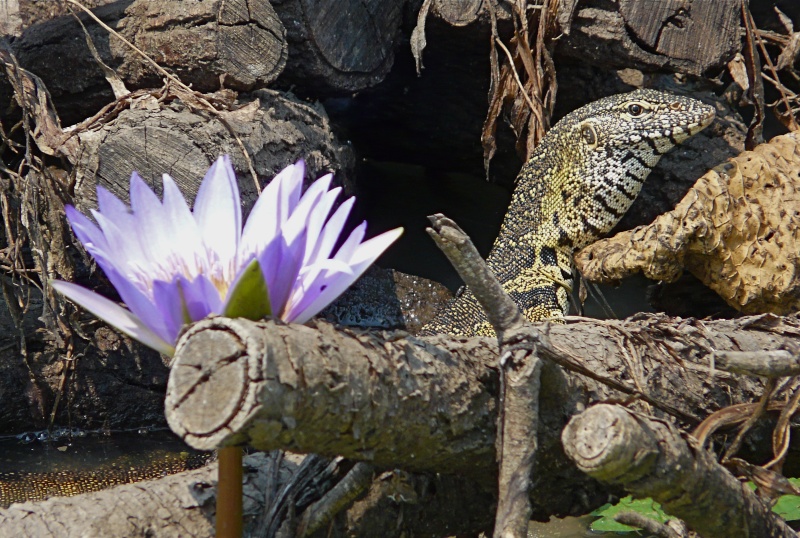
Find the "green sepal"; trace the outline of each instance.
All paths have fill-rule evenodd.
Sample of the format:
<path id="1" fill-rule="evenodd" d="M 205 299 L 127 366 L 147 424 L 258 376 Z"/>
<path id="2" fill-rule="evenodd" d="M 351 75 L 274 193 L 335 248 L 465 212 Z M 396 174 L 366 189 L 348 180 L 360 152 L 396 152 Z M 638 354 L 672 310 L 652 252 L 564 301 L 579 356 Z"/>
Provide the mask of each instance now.
<path id="1" fill-rule="evenodd" d="M 271 314 L 269 291 L 258 260 L 254 259 L 239 276 L 230 292 L 229 299 L 223 315 L 232 318 L 238 317 L 253 320 L 259 320 Z"/>

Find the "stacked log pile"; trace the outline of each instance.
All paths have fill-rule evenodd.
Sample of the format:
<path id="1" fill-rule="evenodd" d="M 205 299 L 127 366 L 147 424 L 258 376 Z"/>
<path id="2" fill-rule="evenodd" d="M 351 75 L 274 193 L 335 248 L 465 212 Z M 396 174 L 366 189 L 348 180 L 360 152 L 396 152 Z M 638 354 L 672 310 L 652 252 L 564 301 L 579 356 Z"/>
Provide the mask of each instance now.
<path id="1" fill-rule="evenodd" d="M 207 167 L 221 153 L 231 154 L 247 207 L 261 184 L 290 162 L 305 158 L 308 181 L 330 170 L 351 195 L 380 190 L 382 177 L 364 178 L 364 162 L 399 162 L 425 171 L 431 190 L 444 174 L 472 175 L 510 188 L 520 164 L 546 128 L 569 110 L 601 96 L 643 86 L 688 93 L 715 105 L 719 119 L 703 133 L 663 159 L 621 228 L 645 224 L 674 207 L 703 172 L 759 143 L 773 113 L 763 103 L 777 101 L 775 129 L 795 129 L 793 84 L 779 84 L 778 72 L 796 73 L 800 8 L 766 0 L 620 1 L 578 0 L 531 2 L 420 0 L 202 0 L 194 2 L 129 0 L 87 2 L 91 15 L 74 0 L 57 3 L 21 0 L 6 5 L 0 86 L 3 168 L 0 172 L 0 387 L 4 408 L 0 432 L 13 433 L 66 423 L 83 428 L 117 428 L 164 423 L 163 408 L 167 383 L 169 419 L 182 436 L 205 449 L 244 441 L 261 450 L 285 449 L 369 461 L 380 475 L 364 496 L 330 524 L 338 532 L 362 536 L 439 535 L 481 532 L 492 525 L 496 469 L 495 442 L 502 344 L 492 340 L 417 339 L 404 333 L 346 332 L 320 321 L 305 328 L 219 320 L 200 323 L 187 334 L 172 373 L 161 357 L 99 323 L 52 293 L 49 279 L 71 280 L 108 293 L 111 288 L 76 243 L 64 220 L 64 204 L 92 209 L 98 184 L 125 198 L 129 174 L 135 169 L 158 190 L 161 173 L 170 173 L 191 200 Z M 535 518 L 588 512 L 626 482 L 608 485 L 566 457 L 560 434 L 571 417 L 600 401 L 622 402 L 687 431 L 727 405 L 752 403 L 762 395 L 763 382 L 715 370 L 709 353 L 794 349 L 799 327 L 795 317 L 758 316 L 734 321 L 681 320 L 661 314 L 616 322 L 575 321 L 569 325 L 535 327 L 544 336 L 539 438 L 529 496 Z M 126 504 L 126 527 L 97 526 L 97 535 L 142 532 L 171 537 L 183 506 L 194 536 L 210 535 L 211 504 L 201 491 L 209 478 L 185 476 L 193 501 L 173 493 L 158 502 Z M 24 513 L 33 512 L 61 521 L 60 535 L 80 535 L 80 523 L 61 516 L 64 505 L 50 503 L 0 511 L 0 528 L 23 534 L 40 532 Z M 214 347 L 246 343 L 226 376 L 216 376 Z M 277 470 L 252 493 L 252 515 L 263 512 L 264 497 L 275 500 Z M 229 403 L 236 413 L 192 415 L 201 396 Z M 116 503 L 113 493 L 67 503 Z M 148 517 L 166 508 L 165 525 L 147 526 Z M 795 303 L 783 297 L 778 314 L 792 314 Z M 412 201 L 419 196 L 410 185 L 398 196 Z M 743 103 L 755 110 L 751 122 L 742 120 Z M 791 395 L 795 385 L 785 384 L 775 398 Z M 752 443 L 763 442 L 770 432 L 756 432 Z M 760 64 L 777 84 L 764 83 Z M 366 207 L 368 215 L 392 210 Z M 501 216 L 503 206 L 485 210 Z"/>

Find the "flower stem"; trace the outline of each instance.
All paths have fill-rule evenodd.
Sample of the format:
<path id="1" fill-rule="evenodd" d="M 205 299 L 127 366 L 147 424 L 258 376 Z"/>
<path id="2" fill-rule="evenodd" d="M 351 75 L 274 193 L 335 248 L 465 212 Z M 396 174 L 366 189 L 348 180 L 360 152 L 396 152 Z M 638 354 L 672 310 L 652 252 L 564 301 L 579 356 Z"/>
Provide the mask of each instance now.
<path id="1" fill-rule="evenodd" d="M 218 477 L 216 511 L 216 538 L 242 538 L 242 451 L 241 447 L 226 447 L 218 450 Z"/>

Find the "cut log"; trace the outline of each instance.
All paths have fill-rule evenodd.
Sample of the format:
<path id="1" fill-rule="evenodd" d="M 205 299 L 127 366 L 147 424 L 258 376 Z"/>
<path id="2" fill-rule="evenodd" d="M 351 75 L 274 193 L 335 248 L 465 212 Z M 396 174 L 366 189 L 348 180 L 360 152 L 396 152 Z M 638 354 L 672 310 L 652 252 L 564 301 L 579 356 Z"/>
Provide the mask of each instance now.
<path id="1" fill-rule="evenodd" d="M 668 423 L 636 414 L 620 406 L 597 405 L 572 419 L 563 432 L 563 440 L 566 453 L 585 473 L 605 482 L 619 484 L 638 498 L 650 497 L 659 502 L 667 513 L 680 518 L 704 538 L 794 538 L 798 535 L 751 490 L 717 462 L 714 456 Z"/>
<path id="2" fill-rule="evenodd" d="M 3 536 L 26 538 L 126 538 L 131 536 L 212 538 L 214 534 L 214 514 L 217 465 L 212 464 L 203 468 L 158 479 L 65 498 L 53 498 L 45 501 L 16 504 L 0 511 L 0 530 Z M 440 536 L 477 533 L 491 526 L 488 508 L 492 502 L 491 494 L 460 477 L 444 476 L 411 476 L 404 473 L 386 473 L 375 481 L 367 496 L 334 523 L 334 528 L 343 530 L 340 536 L 399 538 L 403 536 Z M 246 536 L 264 536 L 262 518 L 271 507 L 265 502 L 282 500 L 289 509 L 304 505 L 318 496 L 324 485 L 316 481 L 320 474 L 302 477 L 301 458 L 288 454 L 276 470 L 274 458 L 262 454 L 252 454 L 244 459 L 244 519 Z M 284 527 L 276 536 L 288 536 Z M 296 478 L 306 483 L 295 483 Z"/>
<path id="3" fill-rule="evenodd" d="M 252 101 L 238 104 L 236 109 L 220 112 L 218 116 L 192 109 L 177 101 L 169 107 L 160 107 L 154 97 L 145 98 L 99 129 L 83 131 L 79 135 L 82 150 L 75 166 L 75 205 L 83 211 L 95 206 L 96 186 L 101 185 L 126 200 L 130 175 L 134 169 L 159 193 L 161 189 L 161 174 L 168 173 L 173 177 L 187 200 L 193 200 L 206 170 L 221 153 L 231 155 L 238 179 L 244 205 L 248 209 L 256 199 L 255 184 L 234 134 L 240 139 L 247 150 L 260 184 L 270 179 L 286 165 L 304 158 L 306 165 L 306 184 L 327 172 L 336 172 L 336 181 L 352 192 L 352 186 L 347 179 L 354 160 L 349 147 L 338 142 L 332 134 L 328 119 L 321 107 L 315 107 L 273 90 L 262 90 L 251 93 Z"/>
<path id="4" fill-rule="evenodd" d="M 222 86 L 240 90 L 262 88 L 277 78 L 285 65 L 288 53 L 284 27 L 268 0 L 203 0 L 192 2 L 161 2 L 150 0 L 135 0 L 125 11 L 125 17 L 120 20 L 117 31 L 163 67 L 171 70 L 185 83 L 200 91 L 215 91 Z M 162 78 L 124 43 L 112 37 L 109 41 L 110 52 L 118 64 L 117 72 L 133 88 L 158 86 Z"/>
<path id="5" fill-rule="evenodd" d="M 738 21 L 741 16 L 741 0 L 695 0 L 690 3 L 679 0 L 621 0 L 617 2 L 590 1 L 581 3 L 572 15 L 572 25 L 568 35 L 559 41 L 558 52 L 607 68 L 634 67 L 647 70 L 664 69 L 695 75 L 714 74 L 724 68 L 740 48 Z"/>
<path id="6" fill-rule="evenodd" d="M 198 324 L 183 337 L 173 362 L 166 403 L 167 418 L 173 429 L 191 445 L 203 449 L 245 442 L 260 449 L 284 449 L 367 460 L 380 467 L 465 475 L 492 481 L 496 471 L 494 452 L 497 347 L 494 341 L 480 338 L 455 341 L 440 337 L 418 339 L 399 334 L 351 333 L 318 321 L 312 328 L 218 318 Z M 540 446 L 532 497 L 537 514 L 568 513 L 574 506 L 576 489 L 597 492 L 563 457 L 558 439 L 567 418 L 597 400 L 627 398 L 635 393 L 660 415 L 673 414 L 692 423 L 733 401 L 751 401 L 759 385 L 750 379 L 710 370 L 706 349 L 775 349 L 792 338 L 799 321 L 792 318 L 759 317 L 734 321 L 698 322 L 649 315 L 633 321 L 611 322 L 583 321 L 564 326 L 542 326 L 554 355 L 582 375 L 567 374 L 554 367 L 545 367 L 542 380 Z M 675 362 L 678 355 L 686 368 Z"/>
<path id="7" fill-rule="evenodd" d="M 265 87 L 279 75 L 286 62 L 287 48 L 283 26 L 267 0 L 204 0 L 196 2 L 159 2 L 148 0 L 121 0 L 98 8 L 93 12 L 105 23 L 115 29 L 161 66 L 179 76 L 183 82 L 200 91 L 216 91 L 222 86 L 240 90 Z M 21 65 L 42 78 L 49 90 L 65 124 L 76 123 L 93 114 L 114 97 L 101 69 L 90 52 L 83 29 L 73 16 L 66 15 L 39 23 L 25 30 L 11 46 Z M 162 86 L 163 78 L 132 49 L 100 26 L 85 13 L 78 14 L 102 61 L 115 70 L 129 89 Z M 5 80 L 0 79 L 0 97 L 9 93 Z"/>
<path id="8" fill-rule="evenodd" d="M 287 0 L 275 3 L 275 9 L 287 28 L 287 39 L 290 45 L 287 68 L 279 81 L 283 85 L 296 86 L 301 92 L 317 96 L 326 93 L 352 93 L 375 85 L 384 79 L 394 63 L 394 49 L 400 36 L 404 1 L 390 0 Z"/>

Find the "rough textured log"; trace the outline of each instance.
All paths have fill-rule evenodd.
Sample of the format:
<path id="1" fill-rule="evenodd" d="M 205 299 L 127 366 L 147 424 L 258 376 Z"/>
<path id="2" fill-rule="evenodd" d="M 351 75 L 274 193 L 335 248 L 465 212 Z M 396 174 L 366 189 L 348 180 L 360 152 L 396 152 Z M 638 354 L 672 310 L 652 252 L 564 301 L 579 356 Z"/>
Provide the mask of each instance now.
<path id="1" fill-rule="evenodd" d="M 153 538 L 171 538 L 175 537 L 212 538 L 214 534 L 214 514 L 217 467 L 213 464 L 198 470 L 181 473 L 157 480 L 121 486 L 99 492 L 14 505 L 0 511 L 0 532 L 4 537 L 35 538 L 107 538 L 141 536 Z M 400 538 L 404 536 L 444 536 L 474 533 L 490 527 L 491 519 L 486 507 L 491 506 L 492 498 L 488 492 L 462 478 L 447 476 L 412 476 L 405 473 L 384 473 L 373 484 L 366 497 L 334 522 L 335 536 Z M 244 459 L 244 516 L 245 536 L 261 536 L 263 516 L 271 507 L 264 502 L 282 498 L 288 488 L 295 497 L 282 500 L 291 508 L 315 499 L 321 486 L 316 480 L 320 475 L 302 476 L 301 458 L 290 454 L 283 458 L 279 469 L 275 469 L 275 460 L 263 454 L 252 454 Z M 277 536 L 287 536 L 285 527 Z M 323 536 L 330 536 L 326 527 Z"/>
<path id="2" fill-rule="evenodd" d="M 95 9 L 96 15 L 163 67 L 180 76 L 182 81 L 201 91 L 214 91 L 222 86 L 242 90 L 264 87 L 275 79 L 284 67 L 288 53 L 283 26 L 267 0 L 204 0 L 197 2 L 155 2 L 148 0 L 121 0 Z M 21 65 L 41 77 L 58 105 L 63 121 L 68 124 L 80 121 L 114 98 L 101 69 L 91 54 L 81 25 L 72 16 L 66 15 L 31 26 L 13 44 L 12 48 Z M 112 36 L 84 13 L 79 15 L 102 61 L 115 70 L 130 90 L 161 85 L 163 77 L 143 62 L 141 57 L 118 39 Z"/>
<path id="3" fill-rule="evenodd" d="M 121 113 L 117 118 L 98 129 L 82 131 L 79 135 L 81 150 L 74 172 L 75 182 L 75 204 L 83 211 L 96 204 L 96 185 L 102 185 L 123 199 L 127 199 L 130 173 L 135 170 L 160 193 L 161 174 L 168 173 L 173 177 L 186 198 L 193 201 L 200 181 L 208 167 L 220 154 L 226 153 L 232 156 L 245 206 L 255 201 L 255 187 L 240 148 L 233 135 L 237 135 L 247 149 L 260 183 L 272 178 L 283 167 L 302 158 L 306 161 L 307 183 L 329 171 L 335 171 L 339 185 L 346 183 L 353 159 L 349 148 L 335 140 L 325 111 L 273 90 L 261 90 L 251 93 L 252 100 L 240 102 L 236 109 L 219 112 L 219 118 L 176 102 L 168 107 L 158 106 L 155 97 L 146 97 Z"/>
<path id="4" fill-rule="evenodd" d="M 496 442 L 498 469 L 498 491 L 497 512 L 493 535 L 497 538 L 527 537 L 531 511 L 529 496 L 534 463 L 538 446 L 538 433 L 541 374 L 543 362 L 538 350 L 542 337 L 524 318 L 512 299 L 504 290 L 498 278 L 494 275 L 469 238 L 456 223 L 440 214 L 428 217 L 432 225 L 427 231 L 458 272 L 483 308 L 500 344 L 500 387 Z"/>
<path id="5" fill-rule="evenodd" d="M 622 233 L 589 246 L 576 255 L 576 265 L 587 279 L 606 282 L 615 281 L 640 271 L 653 280 L 674 281 L 686 269 L 715 291 L 731 306 L 746 313 L 767 312 L 786 314 L 800 309 L 800 263 L 796 254 L 800 248 L 800 134 L 796 132 L 777 137 L 751 152 L 745 152 L 702 176 L 675 209 L 657 218 L 652 224 Z"/>
<path id="6" fill-rule="evenodd" d="M 497 394 L 496 345 L 492 340 L 470 339 L 458 343 L 438 336 L 422 340 L 388 332 L 384 339 L 373 333 L 342 333 L 319 321 L 314 327 L 297 327 L 220 318 L 199 323 L 184 336 L 173 363 L 166 405 L 168 419 L 174 430 L 193 446 L 205 448 L 245 442 L 261 449 L 281 448 L 361 459 L 382 466 L 492 478 L 494 471 L 495 398 Z M 799 322 L 793 318 L 758 317 L 734 321 L 699 322 L 648 316 L 630 322 L 582 322 L 544 328 L 556 354 L 585 373 L 595 372 L 623 392 L 617 392 L 584 375 L 565 374 L 559 369 L 545 366 L 542 382 L 540 449 L 535 467 L 541 471 L 532 485 L 535 514 L 566 513 L 574 507 L 576 490 L 598 492 L 562 456 L 559 437 L 566 419 L 596 400 L 626 397 L 641 387 L 643 398 L 661 415 L 668 411 L 693 422 L 734 401 L 750 401 L 759 383 L 718 371 L 711 375 L 706 349 L 737 350 L 774 349 L 795 336 Z M 685 368 L 677 364 L 672 354 L 680 355 Z"/>
<path id="7" fill-rule="evenodd" d="M 695 0 L 689 4 L 681 0 L 621 0 L 617 2 L 605 2 L 597 0 L 577 3 L 568 1 L 567 8 L 575 9 L 570 17 L 561 14 L 561 20 L 571 20 L 568 35 L 559 42 L 559 51 L 582 60 L 589 60 L 608 68 L 634 67 L 644 69 L 666 69 L 696 75 L 713 74 L 725 67 L 739 49 L 739 21 L 741 14 L 741 0 Z"/>
<path id="8" fill-rule="evenodd" d="M 769 377 L 788 377 L 800 374 L 800 358 L 797 347 L 793 345 L 793 352 L 788 350 L 777 350 L 770 352 L 715 352 L 712 356 L 716 367 L 730 372 Z"/>
<path id="9" fill-rule="evenodd" d="M 200 91 L 215 91 L 222 86 L 240 90 L 247 90 L 263 87 L 275 80 L 284 68 L 288 54 L 284 27 L 268 0 L 201 0 L 193 2 L 154 2 L 150 0 L 135 0 L 125 11 L 125 16 L 116 27 L 120 34 L 164 67 L 170 69 L 185 83 Z M 116 72 L 134 88 L 158 85 L 161 78 L 123 43 L 113 37 L 109 39 L 110 52 L 117 63 Z"/>
<path id="10" fill-rule="evenodd" d="M 384 79 L 394 63 L 394 49 L 400 34 L 404 1 L 389 0 L 284 0 L 275 3 L 275 9 L 287 28 L 287 39 L 290 44 L 289 56 L 287 68 L 279 81 L 283 84 L 297 85 L 303 91 L 317 96 L 325 92 L 349 93 L 373 86 Z"/>
<path id="11" fill-rule="evenodd" d="M 566 454 L 587 474 L 605 482 L 621 485 L 636 497 L 650 497 L 659 502 L 667 513 L 682 519 L 694 530 L 705 538 L 794 538 L 797 534 L 746 486 L 717 462 L 713 455 L 682 434 L 671 424 L 636 414 L 620 406 L 597 405 L 572 419 L 564 430 L 562 437 Z"/>

